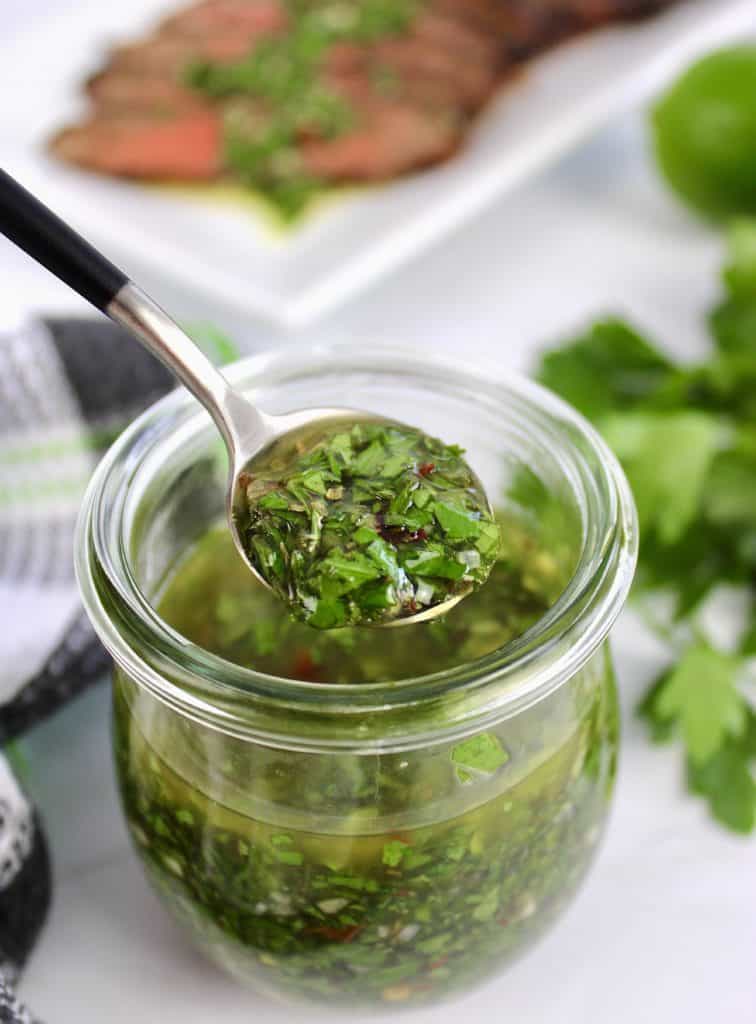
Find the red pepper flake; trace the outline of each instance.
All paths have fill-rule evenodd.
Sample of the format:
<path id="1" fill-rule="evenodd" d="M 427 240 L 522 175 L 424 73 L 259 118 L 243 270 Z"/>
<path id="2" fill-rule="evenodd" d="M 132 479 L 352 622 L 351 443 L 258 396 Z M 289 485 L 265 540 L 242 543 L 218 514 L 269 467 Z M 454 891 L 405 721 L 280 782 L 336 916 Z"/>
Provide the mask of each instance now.
<path id="1" fill-rule="evenodd" d="M 510 924 L 509 919 L 502 917 L 498 917 L 497 920 L 498 924 L 502 927 L 506 927 Z"/>
<path id="2" fill-rule="evenodd" d="M 397 890 L 397 896 L 401 898 L 407 898 L 410 894 L 410 890 L 405 888 Z"/>
<path id="3" fill-rule="evenodd" d="M 450 956 L 446 955 L 429 964 L 429 968 L 432 970 L 438 969 L 443 967 L 447 964 Z"/>
<path id="4" fill-rule="evenodd" d="M 394 544 L 409 543 L 420 541 L 424 541 L 428 539 L 428 535 L 425 529 L 421 528 L 413 531 L 409 530 L 404 527 L 398 527 L 386 526 L 383 515 L 379 513 L 376 517 L 376 529 L 380 536 L 385 540 Z"/>
<path id="5" fill-rule="evenodd" d="M 408 833 L 400 831 L 394 831 L 387 834 L 387 839 L 401 842 L 406 845 L 411 846 L 412 844 L 412 838 Z"/>
<path id="6" fill-rule="evenodd" d="M 292 675 L 303 681 L 315 682 L 319 681 L 320 669 L 313 659 L 311 653 L 305 649 L 300 649 L 295 654 L 292 666 Z"/>
<path id="7" fill-rule="evenodd" d="M 392 540 L 396 543 L 413 543 L 419 541 L 424 541 L 428 539 L 428 535 L 425 529 L 421 528 L 417 530 L 411 531 L 404 528 L 392 530 L 386 539 Z"/>
<path id="8" fill-rule="evenodd" d="M 436 466 L 434 462 L 428 462 L 420 465 L 418 471 L 419 475 L 423 477 L 427 477 L 435 470 Z"/>
<path id="9" fill-rule="evenodd" d="M 330 941 L 345 943 L 350 943 L 363 928 L 363 925 L 358 925 L 341 928 L 325 925 L 310 929 L 306 931 L 323 936 Z"/>

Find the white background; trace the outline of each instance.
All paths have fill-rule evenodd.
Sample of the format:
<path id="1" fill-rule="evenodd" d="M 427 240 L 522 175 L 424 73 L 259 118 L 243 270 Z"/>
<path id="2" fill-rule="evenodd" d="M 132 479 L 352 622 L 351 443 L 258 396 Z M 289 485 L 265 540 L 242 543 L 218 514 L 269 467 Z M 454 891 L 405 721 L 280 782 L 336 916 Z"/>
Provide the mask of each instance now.
<path id="1" fill-rule="evenodd" d="M 627 614 L 621 623 L 615 643 L 624 713 L 624 746 L 614 813 L 597 864 L 576 902 L 546 939 L 499 980 L 446 1008 L 404 1014 L 407 1024 L 451 1024 L 463 1014 L 468 1021 L 522 1024 L 711 1024 L 752 1024 L 756 1018 L 756 841 L 731 836 L 709 822 L 703 806 L 684 793 L 678 755 L 671 749 L 650 747 L 631 710 L 665 655 Z M 453 352 L 472 360 L 484 356 L 526 370 L 538 349 L 598 312 L 626 312 L 683 358 L 693 358 L 706 347 L 700 316 L 717 295 L 722 240 L 680 210 L 663 192 L 646 158 L 641 117 L 626 119 L 380 286 L 303 335 L 394 339 L 416 350 Z M 192 952 L 145 885 L 117 811 L 109 751 L 107 688 L 102 685 L 32 734 L 24 744 L 53 852 L 56 892 L 51 916 L 20 990 L 46 1024 L 247 1022 L 304 1024 L 321 1014 L 280 1008 L 236 986 Z M 0 330 L 35 312 L 84 311 L 78 300 L 4 242 L 0 244 Z M 155 278 L 144 282 L 180 319 L 209 319 L 233 334 L 245 350 L 287 342 L 221 309 L 198 305 L 175 284 Z M 60 7 L 50 0 L 27 4 L 4 0 L 3 32 Z M 28 627 L 30 612 L 20 599 L 13 607 L 0 596 L 3 635 Z M 365 1018 L 381 1024 L 389 1015 Z"/>

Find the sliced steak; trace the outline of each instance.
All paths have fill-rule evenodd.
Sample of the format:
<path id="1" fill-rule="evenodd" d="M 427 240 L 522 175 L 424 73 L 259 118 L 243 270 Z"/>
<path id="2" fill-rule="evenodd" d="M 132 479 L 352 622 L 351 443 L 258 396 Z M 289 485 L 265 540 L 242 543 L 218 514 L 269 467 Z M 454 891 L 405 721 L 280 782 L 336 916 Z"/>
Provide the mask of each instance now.
<path id="1" fill-rule="evenodd" d="M 498 41 L 500 56 L 505 65 L 511 60 L 522 61 L 574 35 L 609 22 L 644 16 L 670 6 L 679 0 L 431 0 L 433 10 L 470 27 L 479 32 L 487 32 Z"/>
<path id="2" fill-rule="evenodd" d="M 438 111 L 456 112 L 467 115 L 474 113 L 478 106 L 463 103 L 460 99 L 460 91 L 454 81 L 445 76 L 430 74 L 400 74 L 384 65 L 351 72 L 329 71 L 322 79 L 329 90 L 343 97 L 358 110 L 381 101 Z"/>
<path id="3" fill-rule="evenodd" d="M 333 44 L 322 59 L 321 79 L 327 88 L 346 98 L 355 115 L 351 129 L 334 138 L 318 138 L 314 130 L 302 130 L 296 148 L 281 153 L 281 176 L 303 164 L 312 175 L 327 181 L 379 180 L 443 160 L 459 147 L 473 115 L 484 105 L 500 81 L 516 70 L 523 60 L 566 37 L 598 24 L 650 14 L 678 0 L 425 0 L 407 31 L 368 42 Z M 185 85 L 182 77 L 193 60 L 233 63 L 252 53 L 259 40 L 287 31 L 287 0 L 203 0 L 164 20 L 152 37 L 115 49 L 106 67 L 86 84 L 95 109 L 89 121 L 61 132 L 50 145 L 61 158 L 104 173 L 159 180 L 209 181 L 223 174 L 224 116 L 233 119 L 239 111 L 244 130 L 264 135 L 273 116 L 261 98 L 237 94 L 217 103 Z"/>
<path id="4" fill-rule="evenodd" d="M 161 77 L 153 74 L 147 76 L 116 70 L 104 71 L 90 78 L 87 84 L 87 91 L 99 112 L 105 111 L 109 112 L 160 113 L 204 109 L 208 106 L 207 100 L 198 92 L 169 77 Z"/>
<path id="5" fill-rule="evenodd" d="M 388 104 L 371 111 L 369 116 L 364 118 L 352 133 L 330 140 L 313 140 L 302 143 L 301 152 L 304 163 L 310 174 L 329 181 L 371 181 L 385 179 L 447 159 L 459 146 L 463 135 L 463 121 L 445 114 L 436 114 L 412 108 Z"/>
<path id="6" fill-rule="evenodd" d="M 595 25 L 604 21 L 643 17 L 653 14 L 673 5 L 678 0 L 542 0 L 541 6 L 560 11 L 569 11 L 587 25 Z"/>
<path id="7" fill-rule="evenodd" d="M 81 125 L 62 131 L 52 143 L 53 151 L 65 160 L 95 171 L 131 178 L 203 181 L 213 180 L 222 174 L 222 129 L 220 112 L 209 111 L 175 118 L 121 117 L 96 117 Z M 328 180 L 379 180 L 443 159 L 460 144 L 463 124 L 461 120 L 442 114 L 434 114 L 400 106 L 384 104 L 364 113 L 356 130 L 348 135 L 329 140 L 308 139 L 301 143 L 301 159 L 311 175 Z"/>
<path id="8" fill-rule="evenodd" d="M 115 49 L 111 54 L 106 65 L 107 70 L 169 78 L 179 80 L 188 65 L 197 60 L 207 60 L 219 63 L 228 63 L 238 61 L 249 54 L 259 36 L 230 32 L 202 37 L 160 35 Z"/>
<path id="9" fill-rule="evenodd" d="M 427 46 L 422 40 L 411 38 L 382 42 L 374 48 L 373 66 L 377 68 L 384 67 L 395 72 L 400 79 L 423 75 L 447 78 L 458 90 L 459 104 L 468 107 L 480 106 L 488 99 L 497 83 L 497 65 L 493 62 L 462 61 L 449 50 Z"/>
<path id="10" fill-rule="evenodd" d="M 500 43 L 494 36 L 477 26 L 473 20 L 451 17 L 442 11 L 435 10 L 432 4 L 419 14 L 412 28 L 411 36 L 425 45 L 444 49 L 460 61 L 481 61 L 487 64 L 496 64 L 500 50 Z"/>
<path id="11" fill-rule="evenodd" d="M 159 30 L 162 35 L 201 37 L 212 34 L 238 32 L 247 35 L 265 35 L 285 29 L 288 20 L 285 4 L 282 0 L 204 0 L 173 15 L 163 21 Z"/>
<path id="12" fill-rule="evenodd" d="M 400 83 L 419 77 L 445 79 L 456 96 L 460 106 L 474 108 L 484 103 L 495 87 L 497 79 L 497 67 L 492 63 L 462 63 L 445 49 L 427 47 L 412 37 L 383 41 L 371 47 L 363 47 L 350 44 L 337 44 L 329 51 L 326 58 L 326 75 L 338 75 L 362 73 L 376 79 L 394 77 Z"/>
<path id="13" fill-rule="evenodd" d="M 502 42 L 502 33 L 506 32 L 511 19 L 510 4 L 507 0 L 429 0 L 430 9 L 435 13 L 452 19 L 471 30 L 495 40 L 500 46 Z"/>
<path id="14" fill-rule="evenodd" d="M 84 123 L 65 130 L 52 140 L 52 151 L 63 159 L 89 169 L 117 176 L 160 180 L 209 181 L 218 176 L 222 169 L 222 127 L 220 115 L 213 111 L 204 111 L 174 118 L 122 117 L 95 117 Z"/>

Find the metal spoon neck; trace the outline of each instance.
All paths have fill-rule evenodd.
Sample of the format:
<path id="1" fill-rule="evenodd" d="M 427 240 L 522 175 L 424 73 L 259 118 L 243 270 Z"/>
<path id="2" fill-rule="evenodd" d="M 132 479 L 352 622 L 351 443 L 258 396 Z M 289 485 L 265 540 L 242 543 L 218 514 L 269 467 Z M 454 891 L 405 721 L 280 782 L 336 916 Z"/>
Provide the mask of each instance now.
<path id="1" fill-rule="evenodd" d="M 186 333 L 153 299 L 132 282 L 127 282 L 117 293 L 105 310 L 108 315 L 134 335 L 189 389 L 208 411 L 222 435 L 233 464 L 238 464 L 244 452 L 260 447 L 272 432 L 269 419 L 232 387 L 221 371 L 217 369 Z"/>
<path id="2" fill-rule="evenodd" d="M 251 455 L 265 448 L 280 432 L 276 427 L 275 418 L 260 411 L 235 389 L 227 384 L 227 389 L 219 405 L 220 418 L 214 416 L 215 422 L 223 435 L 234 467 L 238 471 L 246 465 Z"/>

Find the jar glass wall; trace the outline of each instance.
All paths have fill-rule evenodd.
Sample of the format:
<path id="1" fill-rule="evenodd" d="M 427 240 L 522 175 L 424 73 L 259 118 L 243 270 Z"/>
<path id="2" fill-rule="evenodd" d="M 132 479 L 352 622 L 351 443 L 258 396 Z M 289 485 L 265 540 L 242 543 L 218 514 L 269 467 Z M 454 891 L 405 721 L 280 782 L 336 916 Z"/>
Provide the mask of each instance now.
<path id="1" fill-rule="evenodd" d="M 438 625 L 336 632 L 310 642 L 312 629 L 290 625 L 230 560 L 222 528 L 225 457 L 210 422 L 183 393 L 172 395 L 144 415 L 114 446 L 94 475 L 80 520 L 76 564 L 85 605 L 115 662 L 114 733 L 118 776 L 128 825 L 151 881 L 210 956 L 238 978 L 269 994 L 330 1005 L 413 1005 L 442 998 L 496 972 L 546 927 L 573 894 L 592 859 L 608 811 L 617 747 L 617 713 L 607 636 L 628 592 L 636 556 L 635 516 L 626 483 L 612 456 L 588 425 L 555 397 L 528 382 L 390 350 L 332 346 L 255 357 L 234 367 L 230 376 L 266 409 L 275 412 L 310 406 L 343 405 L 376 411 L 462 445 L 497 506 L 504 536 L 495 578 Z"/>

